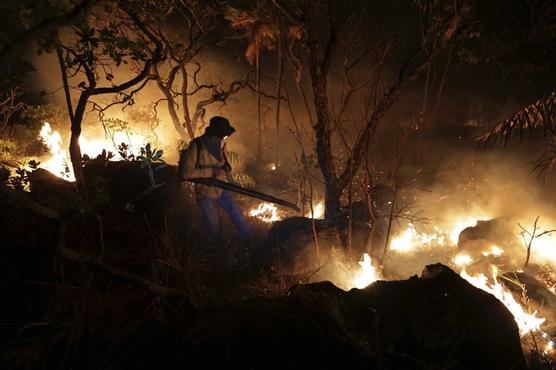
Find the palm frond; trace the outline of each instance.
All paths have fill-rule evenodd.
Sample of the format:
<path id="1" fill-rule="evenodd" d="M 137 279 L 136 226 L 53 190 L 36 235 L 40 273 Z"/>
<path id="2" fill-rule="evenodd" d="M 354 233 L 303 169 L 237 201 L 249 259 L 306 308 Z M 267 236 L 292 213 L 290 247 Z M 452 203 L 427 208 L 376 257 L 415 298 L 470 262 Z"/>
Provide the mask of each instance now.
<path id="1" fill-rule="evenodd" d="M 253 15 L 246 11 L 232 7 L 228 7 L 225 12 L 225 19 L 229 21 L 232 29 L 237 30 L 245 30 L 253 26 L 257 22 L 257 18 Z"/>
<path id="2" fill-rule="evenodd" d="M 547 173 L 552 170 L 556 168 L 556 136 L 551 136 L 546 142 L 543 152 L 539 158 L 533 162 L 533 171 L 539 175 L 539 176 L 546 177 Z"/>
<path id="3" fill-rule="evenodd" d="M 542 129 L 545 137 L 556 134 L 556 92 L 552 92 L 549 96 L 541 99 L 517 112 L 511 117 L 495 126 L 491 131 L 477 138 L 482 145 L 488 145 L 507 144 L 512 138 L 521 137 L 527 132 L 531 137 L 535 131 Z"/>
<path id="4" fill-rule="evenodd" d="M 246 50 L 245 57 L 250 64 L 254 64 L 261 50 L 265 49 L 269 50 L 273 50 L 276 44 L 279 31 L 273 19 L 268 18 L 267 14 L 257 9 L 253 9 L 249 11 L 239 9 L 232 7 L 228 7 L 225 14 L 225 18 L 229 22 L 232 29 L 241 33 L 241 37 L 246 39 L 248 45 Z"/>

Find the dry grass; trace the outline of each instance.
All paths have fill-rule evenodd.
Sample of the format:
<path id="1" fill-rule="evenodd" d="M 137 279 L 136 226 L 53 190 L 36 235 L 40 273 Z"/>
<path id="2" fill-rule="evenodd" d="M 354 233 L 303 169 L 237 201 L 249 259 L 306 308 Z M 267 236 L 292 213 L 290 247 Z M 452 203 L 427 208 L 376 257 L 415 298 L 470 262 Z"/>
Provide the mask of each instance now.
<path id="1" fill-rule="evenodd" d="M 211 270 L 210 260 L 216 255 L 211 251 L 209 243 L 201 238 L 195 231 L 195 227 L 191 226 L 182 235 L 178 232 L 176 220 L 173 216 L 166 216 L 162 225 L 158 230 L 149 229 L 151 234 L 151 240 L 149 244 L 150 261 L 151 265 L 153 280 L 161 285 L 175 287 L 187 293 L 195 307 L 202 307 L 206 302 L 206 279 Z"/>

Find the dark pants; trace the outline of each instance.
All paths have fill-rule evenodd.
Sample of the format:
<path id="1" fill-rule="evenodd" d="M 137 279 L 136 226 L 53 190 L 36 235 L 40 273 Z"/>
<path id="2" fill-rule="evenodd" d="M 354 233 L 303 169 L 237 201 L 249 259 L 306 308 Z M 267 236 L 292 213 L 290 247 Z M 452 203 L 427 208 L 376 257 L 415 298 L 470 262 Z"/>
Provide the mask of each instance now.
<path id="1" fill-rule="evenodd" d="M 220 232 L 220 224 L 217 205 L 224 210 L 234 225 L 240 237 L 247 239 L 251 238 L 252 234 L 250 226 L 243 215 L 241 211 L 235 202 L 230 191 L 224 190 L 221 196 L 217 199 L 211 198 L 207 198 L 196 200 L 203 213 L 203 220 L 204 226 L 210 235 L 214 237 Z"/>

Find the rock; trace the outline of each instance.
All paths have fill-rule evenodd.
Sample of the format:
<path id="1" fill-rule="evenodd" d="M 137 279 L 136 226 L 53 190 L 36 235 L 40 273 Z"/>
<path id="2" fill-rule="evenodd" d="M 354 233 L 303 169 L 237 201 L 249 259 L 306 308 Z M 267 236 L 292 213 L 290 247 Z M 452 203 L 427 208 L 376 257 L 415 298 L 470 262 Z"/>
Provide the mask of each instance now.
<path id="1" fill-rule="evenodd" d="M 260 265 L 265 266 L 279 266 L 286 270 L 293 271 L 297 271 L 305 269 L 311 270 L 317 268 L 316 264 L 316 247 L 313 229 L 313 221 L 314 223 L 321 254 L 326 255 L 332 246 L 340 246 L 341 242 L 334 228 L 332 223 L 327 220 L 313 220 L 309 218 L 301 217 L 292 217 L 274 223 L 269 231 L 265 245 L 259 252 L 262 253 Z"/>
<path id="2" fill-rule="evenodd" d="M 77 204 L 77 191 L 74 183 L 65 180 L 42 168 L 38 168 L 28 175 L 30 186 L 31 195 L 35 200 L 44 205 L 59 210 L 65 210 L 75 208 Z"/>
<path id="3" fill-rule="evenodd" d="M 205 309 L 197 317 L 186 332 L 184 357 L 190 359 L 196 368 L 224 368 L 273 369 L 301 368 L 336 369 L 420 369 L 440 368 L 461 369 L 526 369 L 517 326 L 509 311 L 493 296 L 472 286 L 446 266 L 438 264 L 426 267 L 421 277 L 402 281 L 378 281 L 364 289 L 344 291 L 327 282 L 293 286 L 288 295 L 275 298 L 254 298 Z"/>
<path id="4" fill-rule="evenodd" d="M 7 181 L 10 176 L 10 170 L 2 165 L 0 163 L 0 184 L 5 182 L 6 181 Z"/>
<path id="5" fill-rule="evenodd" d="M 155 180 L 157 184 L 165 184 L 149 192 L 145 192 L 150 186 L 147 169 L 141 168 L 139 162 L 121 161 L 98 161 L 94 160 L 84 165 L 84 174 L 89 190 L 90 198 L 102 198 L 102 202 L 109 202 L 111 206 L 124 209 L 130 202 L 134 201 L 130 210 L 145 213 L 163 212 L 179 204 L 184 200 L 176 166 L 160 165 L 155 165 Z M 75 184 L 58 177 L 46 170 L 39 168 L 31 173 L 29 177 L 32 197 L 48 206 L 59 209 L 77 206 L 77 196 Z"/>
<path id="6" fill-rule="evenodd" d="M 134 201 L 130 209 L 141 213 L 146 212 L 162 212 L 180 203 L 183 199 L 177 168 L 169 165 L 155 165 L 155 180 L 157 184 L 165 184 L 137 199 L 142 194 L 150 187 L 147 169 L 141 168 L 139 162 L 123 161 L 95 161 L 93 160 L 84 167 L 84 173 L 89 185 L 93 186 L 95 177 L 104 179 L 107 183 L 110 200 L 110 203 L 115 206 L 124 208 L 132 201 Z"/>
<path id="7" fill-rule="evenodd" d="M 346 237 L 350 213 L 348 208 L 344 208 L 340 218 L 334 221 L 325 219 L 313 219 L 302 217 L 293 217 L 275 222 L 269 231 L 263 252 L 267 255 L 262 257 L 266 264 L 274 266 L 279 265 L 288 271 L 313 270 L 319 267 L 316 260 L 316 247 L 313 226 L 314 221 L 319 247 L 320 256 L 327 256 L 332 248 L 340 248 L 347 242 L 341 239 Z M 363 253 L 363 249 L 359 250 L 355 247 L 365 248 L 368 231 L 368 218 L 366 206 L 363 202 L 355 202 L 352 206 L 351 212 L 352 224 L 352 240 L 353 252 L 358 255 Z"/>
<path id="8" fill-rule="evenodd" d="M 494 245 L 502 247 L 510 246 L 515 239 L 514 234 L 506 219 L 501 218 L 494 219 L 482 221 L 482 220 L 477 221 L 476 226 L 468 227 L 461 231 L 458 237 L 457 249 L 464 249 L 468 250 L 485 248 Z"/>
<path id="9" fill-rule="evenodd" d="M 378 352 L 387 352 L 386 361 L 390 368 L 448 367 L 456 369 L 495 369 L 524 368 L 524 359 L 522 354 L 518 328 L 511 314 L 502 303 L 493 296 L 471 285 L 446 266 L 438 264 L 427 266 L 423 272 L 421 278 L 404 281 L 380 281 L 364 289 L 357 304 L 359 308 L 353 315 L 362 319 L 355 325 L 359 325 L 370 306 L 376 313 L 377 327 L 368 327 L 377 330 L 376 335 L 368 338 L 375 341 Z M 416 362 L 423 361 L 419 366 Z"/>

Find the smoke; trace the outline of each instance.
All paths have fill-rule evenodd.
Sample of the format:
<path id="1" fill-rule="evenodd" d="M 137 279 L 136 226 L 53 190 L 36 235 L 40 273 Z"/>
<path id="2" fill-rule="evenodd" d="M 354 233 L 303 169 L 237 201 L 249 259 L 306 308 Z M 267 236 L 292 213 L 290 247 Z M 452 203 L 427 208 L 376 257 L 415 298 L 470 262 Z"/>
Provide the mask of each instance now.
<path id="1" fill-rule="evenodd" d="M 477 81 L 461 86 L 460 81 L 447 81 L 442 95 L 432 88 L 428 112 L 435 111 L 426 124 L 431 133 L 421 140 L 419 132 L 415 134 L 404 149 L 408 159 L 401 170 L 403 177 L 410 178 L 419 170 L 421 177 L 403 189 L 403 202 L 411 203 L 413 212 L 420 211 L 421 219 L 415 222 L 416 233 L 432 234 L 436 228 L 444 230 L 448 236 L 461 219 L 499 219 L 515 240 L 508 248 L 520 256 L 525 252 L 519 237 L 519 224 L 529 229 L 538 215 L 540 230 L 556 227 L 552 184 L 542 182 L 530 173 L 531 154 L 528 148 L 489 151 L 477 151 L 471 141 L 467 125 L 485 129 L 485 123 L 491 123 L 518 109 L 521 104 L 500 104 L 494 107 L 488 106 L 494 92 L 476 90 Z M 310 173 L 316 194 L 322 194 L 323 182 L 318 168 L 315 164 L 313 130 L 294 85 L 292 67 L 286 63 L 284 73 L 284 89 L 290 97 L 293 113 L 285 102 L 281 108 L 281 127 L 279 133 L 275 129 L 275 99 L 262 98 L 263 158 L 256 158 L 258 131 L 256 94 L 248 87 L 229 98 L 226 103 L 207 106 L 204 121 L 217 114 L 228 117 L 237 131 L 228 141 L 228 149 L 238 153 L 247 161 L 268 172 L 266 186 L 286 187 L 300 181 L 300 146 L 294 135 L 293 117 L 301 128 L 306 152 L 311 156 Z M 172 124 L 160 91 L 153 81 L 135 96 L 135 104 L 122 110 L 122 106 L 114 106 L 105 112 L 105 118 L 121 119 L 130 123 L 129 130 L 145 136 L 154 131 L 157 147 L 165 150 L 164 159 L 170 163 L 176 163 L 180 138 Z M 371 147 L 372 155 L 385 163 L 380 170 L 388 168 L 395 146 L 395 139 L 392 135 L 398 125 L 422 113 L 424 78 L 421 78 L 394 106 L 381 123 L 378 141 Z M 253 82 L 254 71 L 229 50 L 214 47 L 205 50 L 196 60 L 202 67 L 198 76 L 200 83 L 224 85 L 243 79 L 250 69 Z M 28 84 L 35 90 L 51 92 L 43 100 L 65 107 L 59 68 L 53 54 L 30 57 L 38 72 L 31 74 Z M 404 275 L 420 272 L 425 262 L 450 261 L 454 251 L 447 247 L 443 250 L 430 250 L 428 255 L 403 259 L 395 252 L 391 252 L 393 274 Z M 365 112 L 363 106 L 370 93 L 364 89 L 352 97 L 351 104 L 340 124 L 350 144 L 358 133 Z M 329 87 L 334 114 L 338 113 L 345 91 L 345 83 L 341 68 L 337 66 L 331 69 Z M 97 113 L 89 111 L 84 119 L 82 136 L 86 139 L 102 138 L 106 135 Z M 263 92 L 274 94 L 276 62 L 273 54 L 263 54 Z M 367 65 L 376 65 L 370 55 L 353 73 L 354 81 L 374 81 Z M 347 151 L 335 133 L 334 152 L 339 170 L 346 159 Z M 393 65 L 387 67 L 377 93 L 385 91 L 396 76 L 397 69 Z M 155 108 L 159 122 L 154 128 L 138 121 L 142 113 Z M 400 219 L 395 222 L 392 236 L 397 237 L 406 231 L 408 220 Z M 120 82 L 129 78 L 135 73 L 124 65 L 114 74 Z M 214 92 L 208 89 L 191 98 L 190 109 Z M 51 122 L 55 128 L 64 128 L 61 135 L 68 144 L 69 126 L 67 122 Z M 306 68 L 303 77 L 303 87 L 310 103 L 312 97 Z M 278 146 L 280 163 L 275 173 L 268 170 Z M 106 97 L 96 103 L 109 104 L 113 97 Z M 441 76 L 442 61 L 433 75 Z M 533 245 L 533 259 L 540 255 Z M 75 104 L 78 91 L 73 91 Z"/>
<path id="2" fill-rule="evenodd" d="M 439 160 L 426 163 L 436 168 L 433 178 L 422 188 L 410 188 L 405 190 L 414 210 L 421 211 L 419 220 L 414 223 L 417 235 L 444 234 L 444 244 L 413 250 L 409 253 L 391 251 L 387 264 L 391 273 L 397 276 L 408 276 L 419 272 L 426 263 L 441 262 L 454 265 L 454 257 L 459 253 L 469 255 L 476 261 L 484 257 L 489 260 L 493 257 L 483 255 L 494 246 L 501 248 L 505 259 L 497 261 L 510 270 L 520 268 L 525 260 L 526 248 L 521 237 L 522 227 L 532 232 L 535 219 L 539 217 L 537 234 L 543 231 L 556 228 L 556 214 L 554 207 L 553 181 L 546 183 L 531 173 L 531 160 L 534 156 L 529 147 L 515 146 L 511 148 L 488 151 L 477 150 L 471 147 L 447 150 L 445 141 L 429 147 Z M 556 264 L 556 248 L 553 253 L 547 248 L 556 240 L 547 235 L 533 241 L 532 248 L 532 262 Z M 463 229 L 475 225 L 484 226 L 469 232 L 471 239 L 457 247 L 457 238 Z M 407 230 L 409 222 L 401 221 L 394 230 L 394 238 Z M 496 220 L 486 224 L 484 220 Z"/>

